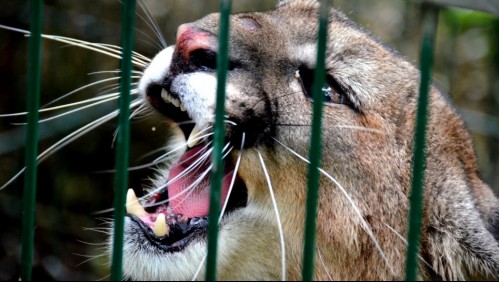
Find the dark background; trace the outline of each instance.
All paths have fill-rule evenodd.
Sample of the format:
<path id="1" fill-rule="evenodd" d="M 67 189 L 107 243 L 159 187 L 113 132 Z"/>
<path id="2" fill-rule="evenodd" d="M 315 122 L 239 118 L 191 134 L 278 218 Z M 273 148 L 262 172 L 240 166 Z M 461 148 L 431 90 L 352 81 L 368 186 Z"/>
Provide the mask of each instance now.
<path id="1" fill-rule="evenodd" d="M 98 128 L 54 154 L 39 166 L 38 188 L 36 214 L 35 262 L 34 279 L 48 278 L 55 280 L 95 280 L 108 277 L 107 259 L 104 255 L 106 222 L 113 214 L 96 212 L 111 208 L 113 203 L 114 173 L 98 173 L 113 168 L 115 156 L 112 146 L 116 122 L 112 121 Z M 499 26 L 497 18 L 483 13 L 452 9 L 446 11 L 441 15 L 438 35 L 434 78 L 438 87 L 445 91 L 461 113 L 473 135 L 477 150 L 482 177 L 495 189 L 499 189 Z M 71 37 L 88 41 L 120 45 L 120 31 L 121 5 L 118 0 L 45 0 L 43 33 Z M 417 63 L 420 34 L 418 5 L 410 1 L 396 0 L 335 0 L 335 5 L 398 50 L 412 62 Z M 89 74 L 94 72 L 119 69 L 119 62 L 104 55 L 46 40 L 43 44 L 42 105 L 77 88 L 100 79 L 112 77 L 108 74 Z M 22 34 L 0 29 L 0 114 L 25 111 L 25 96 L 27 84 L 27 40 Z M 22 176 L 0 192 L 0 280 L 17 280 L 20 251 L 21 203 L 23 180 Z M 172 45 L 177 25 L 189 22 L 218 9 L 218 1 L 196 0 L 143 0 L 151 11 L 168 43 Z M 24 127 L 11 124 L 25 121 L 23 117 L 13 118 L 0 118 L 0 184 L 5 183 L 24 167 Z M 131 165 L 140 165 L 152 159 L 141 157 L 164 144 L 167 135 L 160 120 L 151 115 L 132 120 Z M 96 107 L 41 125 L 43 137 L 40 143 L 40 151 L 44 150 L 73 130 L 115 108 L 117 103 L 109 103 L 108 107 Z M 0 11 L 0 24 L 29 30 L 28 1 L 2 0 Z M 150 58 L 159 51 L 154 34 L 141 19 L 137 18 L 136 51 Z M 234 0 L 233 11 L 266 10 L 274 7 L 274 1 Z M 147 178 L 155 172 L 151 169 L 130 172 L 130 186 L 139 190 L 147 184 Z M 81 92 L 61 103 L 91 98 L 106 90 L 102 85 Z"/>

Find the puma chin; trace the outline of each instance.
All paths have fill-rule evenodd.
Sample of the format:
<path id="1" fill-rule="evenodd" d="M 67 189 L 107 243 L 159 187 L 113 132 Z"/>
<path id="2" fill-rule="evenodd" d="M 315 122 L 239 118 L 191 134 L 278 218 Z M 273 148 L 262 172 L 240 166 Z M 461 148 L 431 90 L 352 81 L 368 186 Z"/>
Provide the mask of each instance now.
<path id="1" fill-rule="evenodd" d="M 302 252 L 312 105 L 311 91 L 315 64 L 318 2 L 310 0 L 280 1 L 275 10 L 263 13 L 242 13 L 231 16 L 229 67 L 226 91 L 224 174 L 220 199 L 225 211 L 220 221 L 217 278 L 223 280 L 301 280 Z M 411 178 L 413 132 L 419 84 L 419 70 L 336 10 L 331 10 L 326 60 L 327 84 L 324 88 L 324 103 L 321 171 L 315 265 L 315 280 L 384 280 L 403 279 L 405 271 L 407 220 Z M 170 161 L 161 168 L 147 196 L 138 204 L 133 192 L 129 192 L 126 218 L 123 268 L 125 277 L 138 280 L 187 280 L 204 278 L 209 200 L 211 160 L 216 89 L 216 66 L 219 14 L 211 14 L 195 22 L 178 27 L 176 44 L 160 52 L 146 70 L 138 88 L 144 98 L 171 126 L 174 136 L 169 147 Z M 438 91 L 431 88 L 423 221 L 419 263 L 419 279 L 446 279 L 497 278 L 499 274 L 499 201 L 479 178 L 471 139 L 459 117 Z"/>

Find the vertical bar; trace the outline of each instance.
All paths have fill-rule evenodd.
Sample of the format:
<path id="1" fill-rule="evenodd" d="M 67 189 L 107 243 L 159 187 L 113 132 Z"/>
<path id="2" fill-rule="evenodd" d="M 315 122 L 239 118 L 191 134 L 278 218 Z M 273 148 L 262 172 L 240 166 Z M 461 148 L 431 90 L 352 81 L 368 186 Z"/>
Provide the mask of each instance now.
<path id="1" fill-rule="evenodd" d="M 119 122 L 116 155 L 116 172 L 115 185 L 114 208 L 115 213 L 113 239 L 111 275 L 111 281 L 122 281 L 123 245 L 124 220 L 125 212 L 125 194 L 128 187 L 128 170 L 130 139 L 130 122 L 129 124 L 130 112 L 129 108 L 130 102 L 131 79 L 132 61 L 132 54 L 134 39 L 134 27 L 136 0 L 124 0 L 122 10 L 122 40 L 121 81 L 121 88 Z"/>
<path id="2" fill-rule="evenodd" d="M 36 192 L 37 172 L 38 138 L 38 128 L 40 97 L 41 65 L 41 34 L 43 26 L 43 0 L 31 0 L 30 5 L 30 28 L 29 51 L 28 76 L 29 76 L 27 104 L 28 112 L 28 125 L 26 133 L 26 145 L 25 154 L 26 169 L 23 199 L 22 226 L 22 243 L 21 266 L 21 281 L 31 281 L 34 241 L 35 219 Z"/>
<path id="3" fill-rule="evenodd" d="M 426 134 L 428 115 L 428 104 L 431 79 L 431 70 L 433 62 L 433 52 L 439 12 L 437 8 L 429 5 L 423 5 L 423 35 L 420 59 L 421 77 L 419 93 L 420 92 L 417 111 L 416 124 L 415 128 L 412 183 L 412 190 L 410 198 L 408 244 L 406 266 L 406 281 L 414 281 L 417 279 L 418 265 L 418 252 L 420 237 L 423 206 L 424 172 L 425 169 L 426 155 L 425 149 L 426 145 Z"/>
<path id="4" fill-rule="evenodd" d="M 319 27 L 317 49 L 317 60 L 314 74 L 313 93 L 313 111 L 310 148 L 309 155 L 310 164 L 308 170 L 307 210 L 306 211 L 304 244 L 302 278 L 305 282 L 313 280 L 314 270 L 314 261 L 317 211 L 318 201 L 319 179 L 319 170 L 321 157 L 322 113 L 324 98 L 323 88 L 325 84 L 325 61 L 327 41 L 328 25 L 328 21 L 330 10 L 330 0 L 321 1 L 319 20 Z"/>
<path id="5" fill-rule="evenodd" d="M 220 5 L 220 19 L 219 48 L 217 58 L 217 86 L 216 111 L 214 131 L 214 146 L 212 158 L 213 166 L 211 174 L 210 206 L 208 224 L 208 238 L 207 257 L 208 255 L 205 280 L 212 281 L 216 280 L 217 243 L 218 235 L 218 224 L 220 212 L 220 205 L 221 189 L 224 166 L 222 158 L 222 152 L 224 144 L 225 130 L 224 118 L 225 114 L 225 88 L 228 65 L 229 29 L 229 19 L 232 1 L 230 0 L 221 0 Z"/>
<path id="6" fill-rule="evenodd" d="M 28 98 L 27 102 L 28 112 L 28 125 L 26 133 L 26 147 L 25 151 L 26 173 L 24 179 L 24 184 L 22 222 L 22 242 L 21 265 L 21 280 L 26 281 L 31 281 L 32 268 L 33 262 L 33 254 L 35 231 L 36 180 L 37 178 L 37 162 L 36 158 L 38 154 L 38 125 L 40 102 L 41 58 L 41 45 L 43 22 L 43 0 L 32 0 L 30 3 L 30 32 L 29 44 L 28 81 Z"/>

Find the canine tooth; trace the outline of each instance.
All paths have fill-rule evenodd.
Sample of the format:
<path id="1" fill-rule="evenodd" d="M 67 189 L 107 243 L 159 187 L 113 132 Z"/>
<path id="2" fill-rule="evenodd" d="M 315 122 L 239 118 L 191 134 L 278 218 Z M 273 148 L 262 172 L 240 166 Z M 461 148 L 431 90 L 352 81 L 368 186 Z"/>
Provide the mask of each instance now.
<path id="1" fill-rule="evenodd" d="M 133 189 L 129 189 L 127 193 L 126 208 L 127 213 L 132 215 L 139 216 L 137 217 L 145 216 L 148 214 L 139 202 L 135 194 Z"/>
<path id="2" fill-rule="evenodd" d="M 165 102 L 170 103 L 172 102 L 172 98 L 170 94 L 164 89 L 162 89 L 161 96 L 161 97 Z"/>
<path id="3" fill-rule="evenodd" d="M 200 131 L 200 130 L 197 124 L 196 124 L 192 130 L 187 141 L 187 146 L 190 148 L 194 147 L 195 145 L 199 143 L 200 139 L 198 135 L 199 135 Z"/>
<path id="4" fill-rule="evenodd" d="M 185 106 L 182 104 L 180 104 L 180 110 L 183 112 L 187 111 L 186 110 Z"/>
<path id="5" fill-rule="evenodd" d="M 299 70 L 296 70 L 295 73 L 295 78 L 300 78 L 300 74 Z"/>
<path id="6" fill-rule="evenodd" d="M 176 99 L 172 98 L 171 100 L 172 104 L 178 108 L 180 105 L 180 101 Z"/>
<path id="7" fill-rule="evenodd" d="M 169 231 L 169 228 L 167 222 L 166 224 L 166 219 L 164 214 L 162 213 L 160 214 L 159 214 L 154 224 L 153 231 L 154 234 L 158 237 L 162 237 L 168 235 Z"/>

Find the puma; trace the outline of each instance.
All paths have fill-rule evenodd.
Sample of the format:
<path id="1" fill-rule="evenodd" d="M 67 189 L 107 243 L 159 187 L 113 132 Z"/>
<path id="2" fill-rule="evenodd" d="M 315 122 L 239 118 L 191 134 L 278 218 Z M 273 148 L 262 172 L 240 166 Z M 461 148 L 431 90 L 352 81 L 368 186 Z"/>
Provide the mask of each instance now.
<path id="1" fill-rule="evenodd" d="M 281 0 L 274 11 L 236 14 L 231 16 L 230 47 L 226 105 L 225 166 L 221 197 L 225 212 L 220 222 L 217 278 L 221 280 L 300 280 L 301 276 L 303 240 L 312 105 L 311 90 L 315 65 L 319 2 L 311 0 Z M 321 171 L 315 265 L 315 280 L 385 280 L 404 279 L 414 129 L 420 73 L 418 69 L 338 11 L 331 10 L 326 60 L 327 86 L 323 90 L 325 97 L 323 122 Z M 219 26 L 219 14 L 212 14 L 178 28 L 176 45 L 164 49 L 150 63 L 139 84 L 139 92 L 170 124 L 174 135 L 170 144 L 169 161 L 160 170 L 147 195 L 138 202 L 134 192 L 129 190 L 126 216 L 123 271 L 126 278 L 137 280 L 186 280 L 204 278 L 209 200 L 212 142 L 217 78 L 215 72 Z M 438 90 L 432 87 L 430 97 L 423 221 L 419 260 L 419 279 L 499 279 L 499 200 L 479 178 L 472 142 L 460 118 Z"/>

